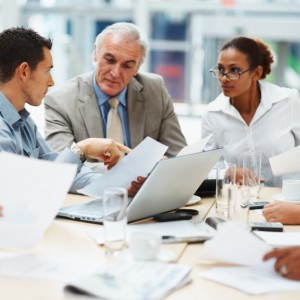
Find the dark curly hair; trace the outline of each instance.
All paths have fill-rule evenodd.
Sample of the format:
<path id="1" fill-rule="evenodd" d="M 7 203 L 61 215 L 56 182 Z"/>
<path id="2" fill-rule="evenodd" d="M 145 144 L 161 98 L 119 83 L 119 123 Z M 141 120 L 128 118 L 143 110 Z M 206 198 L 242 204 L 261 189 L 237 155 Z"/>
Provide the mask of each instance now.
<path id="1" fill-rule="evenodd" d="M 34 70 L 38 63 L 44 59 L 44 55 L 43 48 L 47 47 L 50 51 L 52 47 L 52 41 L 41 36 L 38 33 L 31 29 L 27 29 L 23 27 L 18 27 L 5 30 L 0 33 L 0 82 L 4 83 L 8 81 L 12 78 L 17 67 L 23 62 L 27 62 L 31 69 Z"/>
<path id="2" fill-rule="evenodd" d="M 252 39 L 247 37 L 237 37 L 225 43 L 221 49 L 221 51 L 225 50 L 229 48 L 234 48 L 246 55 L 248 60 L 250 69 L 254 69 L 258 66 L 263 66 L 263 72 L 260 79 L 265 79 L 267 75 L 271 73 L 271 65 L 274 61 L 273 56 L 269 47 L 261 40 L 257 38 Z"/>

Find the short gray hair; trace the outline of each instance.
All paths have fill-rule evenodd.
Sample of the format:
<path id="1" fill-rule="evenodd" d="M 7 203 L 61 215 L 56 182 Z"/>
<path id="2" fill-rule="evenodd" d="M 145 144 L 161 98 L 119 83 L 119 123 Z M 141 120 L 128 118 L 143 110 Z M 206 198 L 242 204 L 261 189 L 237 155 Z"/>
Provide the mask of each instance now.
<path id="1" fill-rule="evenodd" d="M 146 40 L 142 34 L 139 29 L 135 24 L 126 22 L 119 22 L 111 25 L 105 28 L 102 32 L 97 35 L 95 42 L 97 48 L 102 45 L 101 44 L 104 38 L 108 35 L 114 33 L 118 33 L 124 36 L 132 38 L 140 45 L 142 53 L 141 60 L 140 64 L 142 64 L 144 61 L 146 57 L 148 49 L 148 44 Z"/>

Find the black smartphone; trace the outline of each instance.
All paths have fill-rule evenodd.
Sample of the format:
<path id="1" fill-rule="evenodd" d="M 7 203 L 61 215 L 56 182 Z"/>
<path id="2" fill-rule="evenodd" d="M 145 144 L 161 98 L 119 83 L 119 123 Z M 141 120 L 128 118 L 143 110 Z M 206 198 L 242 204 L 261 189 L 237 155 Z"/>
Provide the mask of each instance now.
<path id="1" fill-rule="evenodd" d="M 246 202 L 241 204 L 241 207 L 244 208 L 249 207 L 250 210 L 257 209 L 263 209 L 265 205 L 269 204 L 271 202 L 265 201 L 260 201 L 258 202 L 252 202 L 246 203 Z"/>
<path id="2" fill-rule="evenodd" d="M 283 224 L 278 222 L 250 222 L 251 231 L 256 231 L 254 230 L 261 231 L 265 231 L 282 232 L 283 230 Z"/>
<path id="3" fill-rule="evenodd" d="M 192 219 L 193 215 L 185 212 L 173 212 L 169 213 L 164 213 L 153 216 L 153 218 L 155 221 L 162 222 L 176 221 L 181 220 L 188 220 Z"/>
<path id="4" fill-rule="evenodd" d="M 212 227 L 217 230 L 219 225 L 225 222 L 225 220 L 221 218 L 217 217 L 209 217 L 205 220 L 205 224 L 206 223 Z"/>

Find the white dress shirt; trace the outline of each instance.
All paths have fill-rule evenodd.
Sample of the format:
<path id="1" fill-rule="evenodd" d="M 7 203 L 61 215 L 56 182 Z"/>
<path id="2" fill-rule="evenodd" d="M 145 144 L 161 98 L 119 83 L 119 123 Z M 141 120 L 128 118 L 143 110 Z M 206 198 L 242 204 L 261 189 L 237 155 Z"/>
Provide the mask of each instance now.
<path id="1" fill-rule="evenodd" d="M 206 150 L 218 148 L 224 148 L 224 159 L 229 162 L 238 164 L 236 165 L 242 168 L 242 154 L 249 152 L 258 152 L 262 153 L 262 171 L 261 178 L 267 179 L 265 185 L 270 186 L 281 186 L 282 182 L 282 177 L 274 177 L 269 163 L 269 158 L 291 149 L 300 144 L 300 103 L 299 92 L 295 89 L 284 88 L 267 82 L 260 81 L 261 97 L 261 101 L 249 126 L 245 122 L 236 108 L 230 104 L 229 98 L 221 94 L 212 102 L 208 106 L 208 110 L 202 120 L 202 138 L 213 134 L 205 149 Z M 298 174 L 287 176 L 295 178 Z"/>

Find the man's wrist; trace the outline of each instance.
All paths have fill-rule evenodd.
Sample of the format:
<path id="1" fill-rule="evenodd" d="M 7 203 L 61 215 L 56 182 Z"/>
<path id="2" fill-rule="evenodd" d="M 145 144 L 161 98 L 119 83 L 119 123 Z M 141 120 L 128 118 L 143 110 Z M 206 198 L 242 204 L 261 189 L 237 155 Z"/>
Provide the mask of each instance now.
<path id="1" fill-rule="evenodd" d="M 87 159 L 86 155 L 85 154 L 78 146 L 74 141 L 68 148 L 79 158 L 82 163 L 84 163 Z"/>

